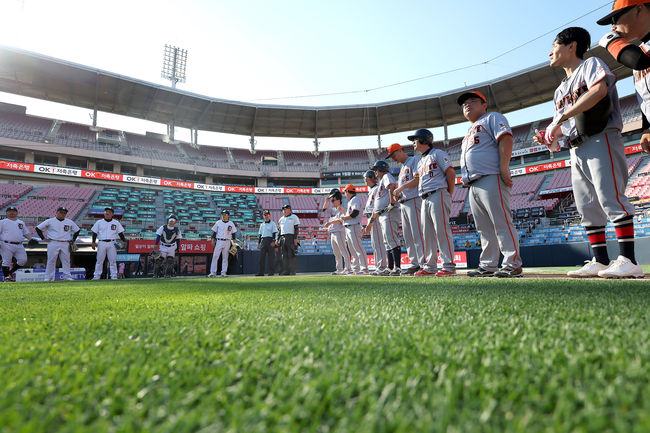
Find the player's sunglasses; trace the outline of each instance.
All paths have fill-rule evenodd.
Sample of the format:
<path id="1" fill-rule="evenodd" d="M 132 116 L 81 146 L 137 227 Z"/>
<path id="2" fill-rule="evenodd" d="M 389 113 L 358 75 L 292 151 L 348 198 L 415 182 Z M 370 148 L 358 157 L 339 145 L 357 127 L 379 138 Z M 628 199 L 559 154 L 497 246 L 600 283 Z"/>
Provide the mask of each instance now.
<path id="1" fill-rule="evenodd" d="M 629 7 L 623 9 L 617 14 L 611 17 L 611 23 L 612 25 L 616 25 L 622 16 L 623 16 L 630 12 L 636 6 L 627 6 Z"/>

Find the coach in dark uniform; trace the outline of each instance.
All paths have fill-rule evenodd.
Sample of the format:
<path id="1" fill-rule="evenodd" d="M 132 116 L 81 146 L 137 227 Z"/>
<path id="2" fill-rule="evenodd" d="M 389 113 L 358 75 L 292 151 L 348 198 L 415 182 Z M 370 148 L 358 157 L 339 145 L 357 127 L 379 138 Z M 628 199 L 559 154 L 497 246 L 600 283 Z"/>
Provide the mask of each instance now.
<path id="1" fill-rule="evenodd" d="M 278 229 L 276 223 L 270 219 L 270 212 L 267 210 L 263 211 L 264 221 L 260 226 L 259 232 L 258 245 L 260 252 L 259 270 L 257 276 L 264 276 L 266 258 L 268 257 L 269 271 L 269 276 L 274 275 L 274 248 L 277 242 Z"/>
<path id="2" fill-rule="evenodd" d="M 281 275 L 296 275 L 296 253 L 298 246 L 298 239 L 297 239 L 300 220 L 296 215 L 292 214 L 292 210 L 290 205 L 284 205 L 282 208 L 284 216 L 280 218 L 278 224 L 280 232 L 280 251 L 282 259 L 282 270 Z"/>

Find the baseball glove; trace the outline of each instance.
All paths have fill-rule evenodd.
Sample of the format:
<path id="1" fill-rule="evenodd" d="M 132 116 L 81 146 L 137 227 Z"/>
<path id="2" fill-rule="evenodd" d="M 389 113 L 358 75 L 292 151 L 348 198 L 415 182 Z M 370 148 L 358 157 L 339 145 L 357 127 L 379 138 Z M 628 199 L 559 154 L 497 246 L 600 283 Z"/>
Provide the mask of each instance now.
<path id="1" fill-rule="evenodd" d="M 161 253 L 159 249 L 154 249 L 149 255 L 152 260 L 156 260 L 161 257 Z"/>
<path id="2" fill-rule="evenodd" d="M 69 247 L 70 253 L 73 253 L 77 251 L 78 250 L 78 246 L 74 241 L 70 241 L 69 243 Z"/>
<path id="3" fill-rule="evenodd" d="M 231 240 L 231 246 L 229 250 L 229 254 L 234 256 L 235 255 L 237 254 L 238 247 L 237 243 L 233 240 Z"/>

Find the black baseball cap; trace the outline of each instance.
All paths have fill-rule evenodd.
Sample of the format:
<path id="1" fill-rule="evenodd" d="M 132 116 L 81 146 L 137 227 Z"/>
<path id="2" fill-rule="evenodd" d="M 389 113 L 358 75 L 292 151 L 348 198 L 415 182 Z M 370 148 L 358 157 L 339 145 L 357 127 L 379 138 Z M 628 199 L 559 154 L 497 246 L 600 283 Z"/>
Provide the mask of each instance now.
<path id="1" fill-rule="evenodd" d="M 114 213 L 114 209 L 111 207 L 106 207 L 105 206 L 104 211 L 110 211 Z"/>
<path id="2" fill-rule="evenodd" d="M 227 215 L 230 216 L 230 215 L 229 211 L 224 209 L 225 210 L 222 210 L 221 214 L 223 215 Z"/>
<path id="3" fill-rule="evenodd" d="M 67 214 L 68 210 L 66 207 L 62 206 L 61 206 L 57 208 L 57 212 L 62 211 L 66 212 Z"/>
<path id="4" fill-rule="evenodd" d="M 7 206 L 6 212 L 11 211 L 16 211 L 16 212 L 18 211 L 16 207 L 14 206 L 9 206 L 8 208 Z"/>
<path id="5" fill-rule="evenodd" d="M 282 210 L 287 209 L 291 209 L 291 206 L 288 204 L 286 204 L 282 206 Z"/>
<path id="6" fill-rule="evenodd" d="M 264 210 L 263 213 L 263 215 L 270 215 L 270 211 L 268 210 Z"/>

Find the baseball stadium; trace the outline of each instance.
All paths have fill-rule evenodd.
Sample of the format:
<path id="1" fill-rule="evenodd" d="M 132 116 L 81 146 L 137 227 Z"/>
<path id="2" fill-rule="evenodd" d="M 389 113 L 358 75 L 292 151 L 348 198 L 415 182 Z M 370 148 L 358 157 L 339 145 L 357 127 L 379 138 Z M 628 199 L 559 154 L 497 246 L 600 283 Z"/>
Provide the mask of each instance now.
<path id="1" fill-rule="evenodd" d="M 453 127 L 469 120 L 467 107 L 475 102 L 503 116 L 553 101 L 566 76 L 562 67 L 549 67 L 549 61 L 439 92 L 378 103 L 310 106 L 246 102 L 183 90 L 187 51 L 167 44 L 162 76 L 172 84 L 161 84 L 30 50 L 0 44 L 0 215 L 9 219 L 14 211 L 27 232 L 19 243 L 0 230 L 0 244 L 9 251 L 23 244 L 27 261 L 3 251 L 4 282 L 0 282 L 0 342 L 1 360 L 0 432 L 348 432 L 533 432 L 650 431 L 650 155 L 643 143 L 647 120 L 635 91 L 619 94 L 622 174 L 627 206 L 624 231 L 611 217 L 595 238 L 576 179 L 575 155 L 592 141 L 584 135 L 545 142 L 538 132 L 558 123 L 552 107 L 532 121 L 510 122 L 509 212 L 503 214 L 521 264 L 514 269 L 500 235 L 487 235 L 472 191 L 485 176 L 467 177 L 468 140 Z M 403 202 L 390 194 L 390 207 L 372 210 L 373 186 L 402 180 L 403 166 L 393 155 L 397 149 L 418 160 L 435 151 L 448 158 L 445 217 L 453 268 L 444 276 L 442 232 L 424 230 L 423 245 L 433 250 L 434 272 L 423 272 L 425 263 L 413 255 L 403 213 L 392 245 L 363 230 L 358 238 L 363 261 L 359 270 L 351 244 L 339 249 L 328 226 L 336 219 L 344 236 L 352 221 L 369 230 Z M 594 33 L 583 61 L 600 61 L 620 83 L 638 72 L 614 59 L 610 45 Z M 15 97 L 91 111 L 87 123 L 33 114 L 29 103 L 16 104 Z M 63 211 L 77 231 L 49 275 L 52 244 L 59 240 L 48 221 Z M 613 259 L 631 248 L 633 263 L 642 273 L 585 274 L 600 254 Z M 102 124 L 104 113 L 164 125 L 167 133 L 122 129 Z M 283 245 L 262 251 L 264 221 L 277 225 L 270 245 L 291 233 L 287 263 Z M 249 147 L 204 144 L 201 137 L 211 133 L 247 138 Z M 374 136 L 373 147 L 325 148 L 322 141 Z M 310 145 L 271 150 L 257 145 L 266 137 L 302 141 Z M 124 228 L 107 237 L 95 228 L 103 219 Z M 488 270 L 485 250 L 496 248 L 501 269 Z M 597 173 L 584 181 L 616 188 Z M 174 226 L 181 236 L 170 241 L 160 230 Z M 593 21 L 609 12 L 611 2 L 588 17 Z M 97 259 L 101 249 L 112 248 L 115 258 Z M 420 134 L 435 129 L 428 150 Z M 231 221 L 236 233 L 220 231 L 219 223 Z M 616 1 L 625 4 L 625 13 L 646 2 Z M 335 215 L 334 200 L 340 201 L 340 216 Z M 487 201 L 503 202 L 501 192 Z M 165 257 L 163 245 L 176 248 Z"/>

